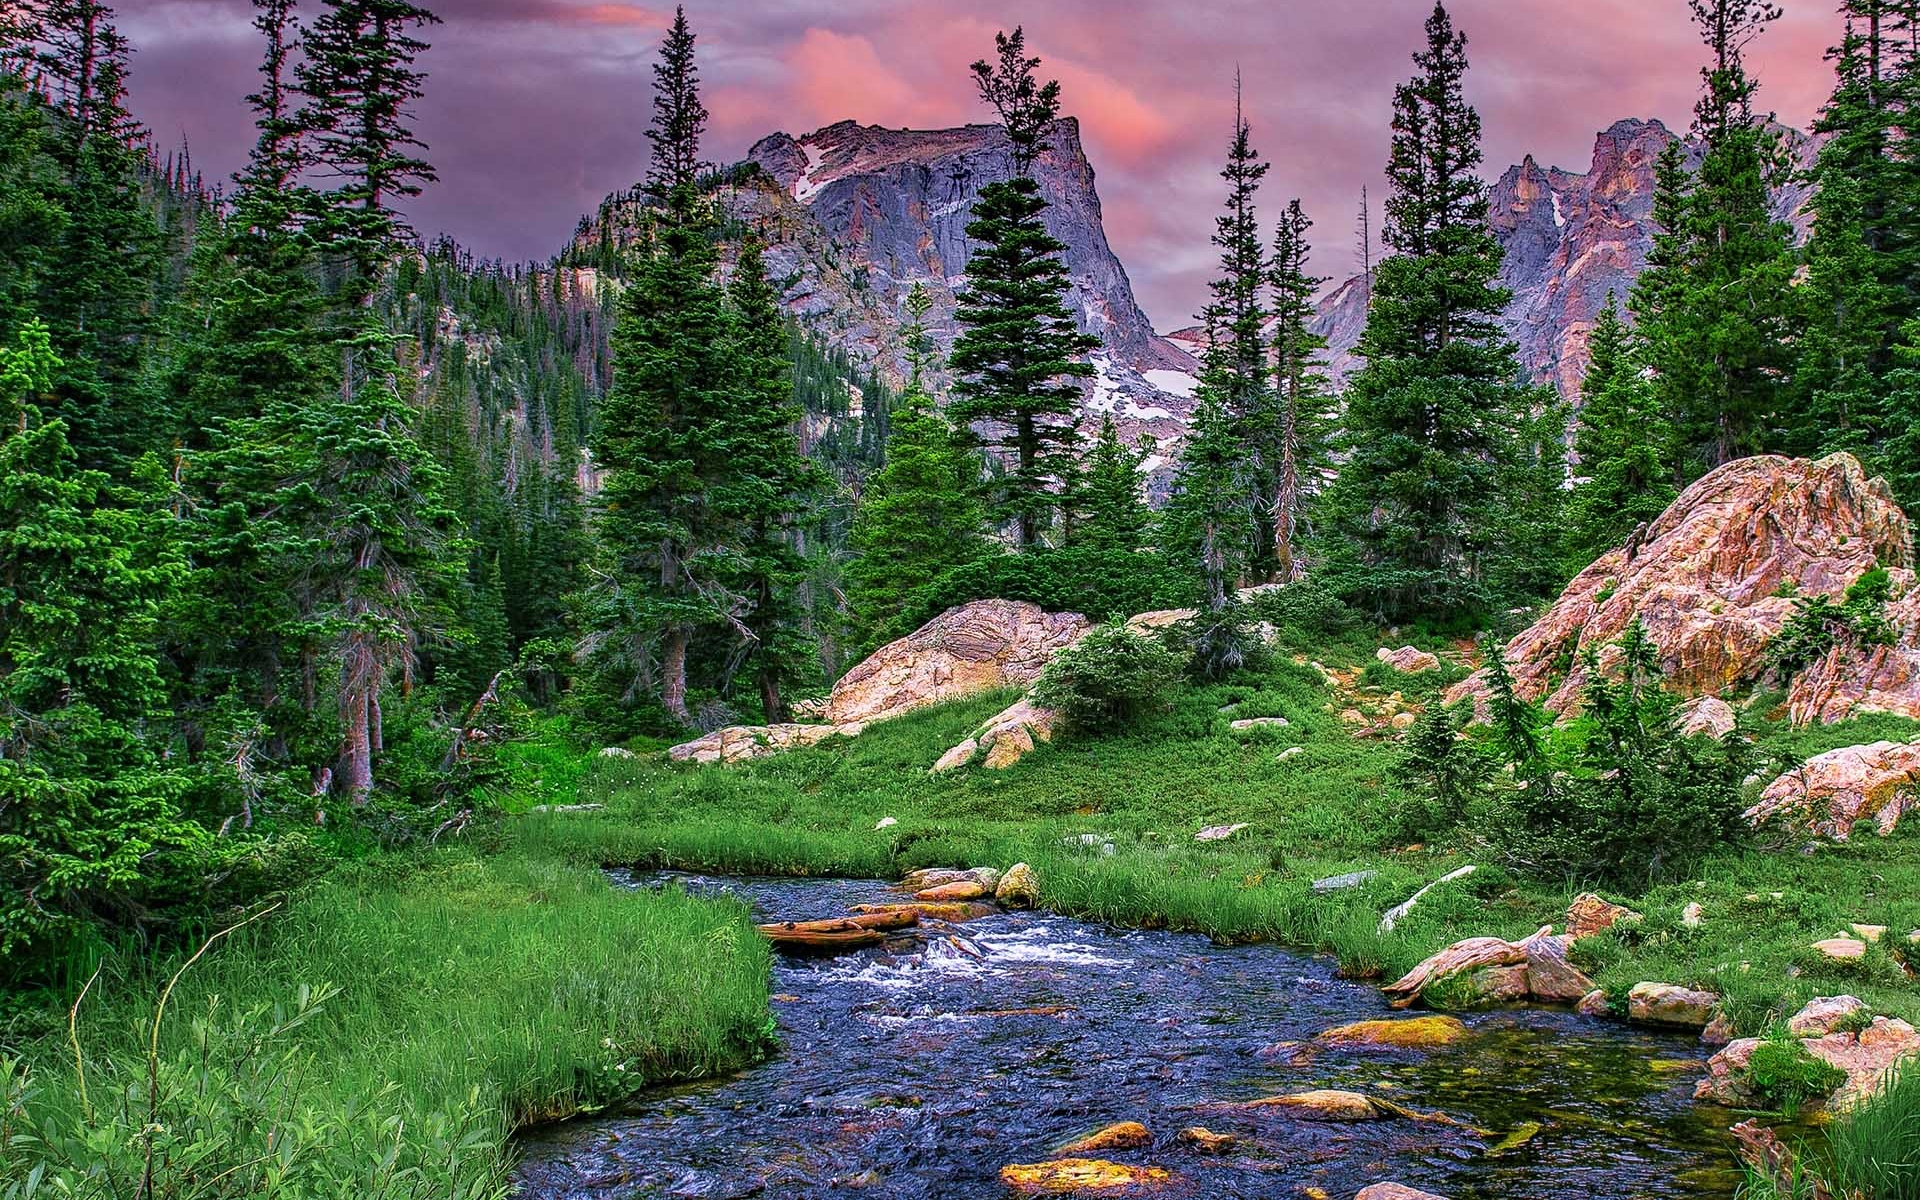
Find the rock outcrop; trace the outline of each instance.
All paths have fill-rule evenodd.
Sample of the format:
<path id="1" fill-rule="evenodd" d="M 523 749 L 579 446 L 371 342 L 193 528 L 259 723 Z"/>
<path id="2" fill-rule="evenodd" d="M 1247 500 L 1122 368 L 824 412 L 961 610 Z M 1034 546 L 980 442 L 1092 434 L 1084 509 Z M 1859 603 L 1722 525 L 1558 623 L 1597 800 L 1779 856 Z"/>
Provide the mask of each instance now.
<path id="1" fill-rule="evenodd" d="M 1884 741 L 1860 746 L 1844 747 L 1820 754 L 1771 782 L 1745 816 L 1756 824 L 1777 820 L 1803 825 L 1824 836 L 1844 840 L 1858 821 L 1871 820 L 1883 835 L 1892 832 L 1903 813 L 1920 804 L 1920 744 Z"/>
<path id="2" fill-rule="evenodd" d="M 1032 603 L 1002 600 L 981 600 L 951 609 L 914 632 L 883 647 L 844 675 L 834 686 L 822 716 L 831 723 L 879 721 L 924 707 L 1004 688 L 1031 685 L 1058 650 L 1077 641 L 1092 625 L 1078 613 L 1048 613 Z"/>
<path id="3" fill-rule="evenodd" d="M 1686 696 L 1712 695 L 1762 674 L 1766 648 L 1794 610 L 1793 594 L 1838 596 L 1875 564 L 1896 572 L 1898 592 L 1912 586 L 1912 530 L 1882 479 L 1869 479 L 1852 455 L 1837 454 L 1815 461 L 1761 455 L 1728 463 L 1694 483 L 1649 527 L 1626 546 L 1610 551 L 1578 575 L 1541 619 L 1509 641 L 1504 651 L 1520 694 L 1566 716 L 1577 710 L 1585 674 L 1581 651 L 1611 645 L 1635 620 L 1644 624 L 1659 654 L 1669 687 Z M 1485 696 L 1485 676 L 1476 675 L 1448 692 L 1448 701 Z M 1830 704 L 1822 714 L 1829 721 L 1852 709 Z"/>
<path id="4" fill-rule="evenodd" d="M 1920 1034 L 1906 1021 L 1877 1016 L 1866 1021 L 1864 1005 L 1852 997 L 1817 998 L 1789 1020 L 1789 1028 L 1809 1055 L 1841 1072 L 1846 1079 L 1825 1101 L 1834 1110 L 1844 1109 L 1877 1091 L 1895 1065 L 1920 1056 Z M 1695 1099 L 1748 1108 L 1765 1102 L 1750 1073 L 1750 1062 L 1762 1039 L 1746 1038 L 1732 1041 L 1709 1059 L 1708 1076 L 1696 1085 Z"/>
<path id="5" fill-rule="evenodd" d="M 1376 659 L 1403 673 L 1421 673 L 1439 669 L 1442 664 L 1436 655 L 1411 646 L 1405 646 L 1398 649 L 1380 648 L 1376 651 Z"/>
<path id="6" fill-rule="evenodd" d="M 1893 644 L 1864 647 L 1839 646 L 1795 677 L 1788 699 L 1790 721 L 1797 725 L 1835 722 L 1860 713 L 1890 713 L 1920 720 L 1920 587 L 1887 605 L 1886 616 L 1896 635 Z"/>
<path id="7" fill-rule="evenodd" d="M 850 738 L 859 736 L 864 730 L 864 723 L 851 722 L 840 724 L 780 724 L 768 726 L 731 726 L 716 730 L 697 739 L 671 747 L 667 753 L 672 761 L 692 762 L 705 765 L 739 763 L 769 756 L 796 748 L 816 745 L 835 736 Z"/>

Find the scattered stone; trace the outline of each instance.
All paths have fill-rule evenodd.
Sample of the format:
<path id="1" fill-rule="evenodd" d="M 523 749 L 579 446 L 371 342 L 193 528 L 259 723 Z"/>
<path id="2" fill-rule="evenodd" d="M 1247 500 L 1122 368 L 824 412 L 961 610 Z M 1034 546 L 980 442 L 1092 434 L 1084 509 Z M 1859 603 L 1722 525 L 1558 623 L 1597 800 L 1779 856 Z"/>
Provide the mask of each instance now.
<path id="1" fill-rule="evenodd" d="M 603 748 L 597 756 L 604 759 L 631 760 L 638 757 L 632 750 L 618 746 L 610 746 Z"/>
<path id="2" fill-rule="evenodd" d="M 1484 975 L 1488 969 L 1519 967 L 1524 976 L 1526 953 L 1523 945 L 1495 937 L 1477 937 L 1457 942 L 1425 960 L 1399 980 L 1386 986 L 1383 991 L 1394 998 L 1395 1007 L 1405 1007 L 1426 996 L 1427 990 L 1444 981 L 1465 980 L 1477 988 L 1483 987 L 1500 992 L 1511 991 L 1511 979 Z M 1551 928 L 1547 927 L 1541 932 L 1550 933 Z"/>
<path id="3" fill-rule="evenodd" d="M 1264 729 L 1276 729 L 1290 727 L 1290 721 L 1282 717 L 1262 717 L 1233 720 L 1230 724 L 1230 729 L 1236 732 L 1243 732 Z"/>
<path id="4" fill-rule="evenodd" d="M 1715 993 L 1650 981 L 1636 984 L 1629 992 L 1629 1018 L 1637 1022 L 1703 1029 L 1709 1024 L 1720 999 Z"/>
<path id="5" fill-rule="evenodd" d="M 1213 1132 L 1199 1125 L 1182 1129 L 1176 1136 L 1177 1141 L 1191 1147 L 1198 1153 L 1214 1155 L 1229 1153 L 1235 1146 L 1238 1139 L 1233 1135 Z"/>
<path id="6" fill-rule="evenodd" d="M 908 891 L 917 891 L 942 884 L 973 879 L 972 874 L 969 870 L 950 868 L 919 868 L 907 872 L 900 881 L 899 887 Z"/>
<path id="7" fill-rule="evenodd" d="M 1835 937 L 1813 943 L 1813 948 L 1826 958 L 1836 962 L 1856 962 L 1862 960 L 1867 950 L 1866 943 L 1854 937 Z"/>
<path id="8" fill-rule="evenodd" d="M 1283 762 L 1305 753 L 1305 747 L 1301 746 L 1293 746 L 1281 752 L 1275 759 L 1276 762 Z"/>
<path id="9" fill-rule="evenodd" d="M 1340 713 L 1340 721 L 1352 725 L 1365 725 L 1369 722 L 1367 716 L 1356 708 L 1347 708 Z"/>
<path id="10" fill-rule="evenodd" d="M 1733 733 L 1737 725 L 1737 714 L 1730 704 L 1716 696 L 1707 695 L 1697 697 L 1682 704 L 1676 715 L 1678 730 L 1682 736 L 1706 735 L 1723 741 Z"/>
<path id="11" fill-rule="evenodd" d="M 1411 711 L 1403 711 L 1394 715 L 1389 722 L 1391 728 L 1402 731 L 1410 729 L 1418 722 L 1418 714 Z"/>
<path id="12" fill-rule="evenodd" d="M 1859 1022 L 1868 1011 L 1864 1002 L 1850 995 L 1816 998 L 1810 1001 L 1788 1021 L 1788 1031 L 1797 1037 L 1822 1037 L 1839 1031 L 1843 1025 Z"/>
<path id="13" fill-rule="evenodd" d="M 1382 933 L 1391 932 L 1400 920 L 1404 918 L 1429 891 L 1444 884 L 1471 875 L 1476 869 L 1475 865 L 1468 864 L 1445 875 L 1419 889 L 1405 901 L 1386 912 L 1379 923 L 1378 930 Z"/>
<path id="14" fill-rule="evenodd" d="M 1316 1040 L 1325 1045 L 1346 1049 L 1426 1049 L 1450 1045 L 1468 1036 L 1468 1026 L 1451 1016 L 1424 1016 L 1413 1018 L 1364 1020 L 1330 1029 L 1320 1034 Z"/>
<path id="15" fill-rule="evenodd" d="M 1036 748 L 1036 742 L 1030 730 L 1022 725 L 1008 730 L 998 736 L 989 750 L 982 766 L 990 770 L 1003 770 L 1013 765 Z"/>
<path id="16" fill-rule="evenodd" d="M 1572 900 L 1566 915 L 1567 935 L 1578 938 L 1601 932 L 1623 922 L 1636 923 L 1643 919 L 1640 914 L 1626 907 L 1608 902 L 1593 893 L 1584 893 Z"/>
<path id="17" fill-rule="evenodd" d="M 1249 827 L 1247 823 L 1237 823 L 1229 825 L 1220 825 L 1203 828 L 1194 835 L 1194 840 L 1200 842 L 1213 842 L 1227 840 L 1242 830 Z"/>
<path id="18" fill-rule="evenodd" d="M 980 884 L 990 895 L 995 892 L 1003 877 L 1003 873 L 996 868 L 988 867 L 975 867 L 968 872 L 969 877 Z"/>
<path id="19" fill-rule="evenodd" d="M 697 739 L 671 747 L 668 752 L 669 760 L 677 762 L 692 762 L 703 765 L 739 763 L 768 757 L 787 750 L 817 745 L 835 736 L 851 738 L 860 736 L 864 731 L 864 723 L 850 722 L 841 724 L 780 724 L 760 726 L 730 726 L 715 730 Z"/>
<path id="20" fill-rule="evenodd" d="M 1839 748 L 1813 757 L 1800 767 L 1783 774 L 1768 785 L 1757 802 L 1743 814 L 1755 826 L 1778 817 L 1809 826 L 1817 834 L 1844 841 L 1858 821 L 1872 820 L 1883 837 L 1892 833 L 1902 815 L 1920 800 L 1920 742 L 1902 743 L 1883 741 L 1865 745 Z"/>
<path id="21" fill-rule="evenodd" d="M 994 899 L 1009 908 L 1032 908 L 1038 905 L 1039 897 L 1039 883 L 1037 874 L 1031 866 L 1023 862 L 1014 865 L 1001 877 L 994 891 Z"/>
<path id="22" fill-rule="evenodd" d="M 1125 1165 L 1103 1159 L 1063 1159 L 1037 1164 L 1013 1164 L 1003 1167 L 999 1173 L 1002 1184 L 1018 1195 L 1046 1196 L 1123 1191 L 1168 1183 L 1174 1177 L 1161 1167 Z"/>
<path id="23" fill-rule="evenodd" d="M 1715 1047 L 1727 1045 L 1733 1040 L 1735 1032 L 1732 1020 L 1724 1010 L 1715 1011 L 1714 1017 L 1700 1033 L 1700 1040 L 1703 1045 Z"/>
<path id="24" fill-rule="evenodd" d="M 577 804 L 544 804 L 534 806 L 527 811 L 539 813 L 554 813 L 558 814 L 592 812 L 604 810 L 605 805 L 601 803 L 579 803 Z"/>
<path id="25" fill-rule="evenodd" d="M 1596 988 L 1580 998 L 1576 1006 L 1576 1011 L 1579 1015 L 1591 1017 L 1606 1017 L 1610 1012 L 1608 998 L 1603 990 Z"/>
<path id="26" fill-rule="evenodd" d="M 947 751 L 939 758 L 930 771 L 937 773 L 943 773 L 969 765 L 979 753 L 979 745 L 977 739 L 969 738 Z"/>
<path id="27" fill-rule="evenodd" d="M 1055 1153 L 1064 1157 L 1084 1157 L 1090 1153 L 1149 1147 L 1154 1143 L 1153 1135 L 1147 1127 L 1136 1121 L 1122 1121 L 1108 1126 L 1060 1147 Z"/>
<path id="28" fill-rule="evenodd" d="M 1352 888 L 1362 885 L 1377 877 L 1379 872 L 1375 870 L 1360 870 L 1319 879 L 1312 882 L 1311 887 L 1315 893 L 1325 893 Z"/>
<path id="29" fill-rule="evenodd" d="M 1698 902 L 1690 902 L 1684 908 L 1681 917 L 1681 923 L 1688 928 L 1700 928 L 1704 923 L 1704 911 L 1702 905 Z"/>
<path id="30" fill-rule="evenodd" d="M 953 902 L 977 900 L 992 894 L 979 880 L 968 878 L 929 887 L 916 892 L 914 899 L 931 902 Z"/>
<path id="31" fill-rule="evenodd" d="M 1382 646 L 1376 652 L 1376 659 L 1403 673 L 1414 674 L 1441 669 L 1441 662 L 1437 655 L 1406 645 L 1394 651 Z"/>
<path id="32" fill-rule="evenodd" d="M 1356 1194 L 1354 1200 L 1447 1200 L 1436 1194 L 1419 1190 L 1394 1182 L 1384 1182 L 1370 1185 Z"/>
<path id="33" fill-rule="evenodd" d="M 1856 922 L 1851 922 L 1848 927 L 1856 936 L 1865 941 L 1872 943 L 1880 942 L 1885 936 L 1887 932 L 1887 926 Z"/>
<path id="34" fill-rule="evenodd" d="M 886 816 L 876 823 L 873 830 L 878 831 L 893 827 L 899 823 L 897 819 L 891 816 Z"/>

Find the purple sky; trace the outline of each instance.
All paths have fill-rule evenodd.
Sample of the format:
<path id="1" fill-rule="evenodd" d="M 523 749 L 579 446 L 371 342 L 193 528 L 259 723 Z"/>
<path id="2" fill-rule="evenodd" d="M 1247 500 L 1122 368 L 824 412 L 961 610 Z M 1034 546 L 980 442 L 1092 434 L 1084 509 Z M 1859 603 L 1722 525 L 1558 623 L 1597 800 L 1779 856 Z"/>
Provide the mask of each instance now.
<path id="1" fill-rule="evenodd" d="M 1081 118 L 1112 240 L 1148 313 L 1162 329 L 1184 326 L 1203 301 L 1213 255 L 1207 241 L 1222 189 L 1215 173 L 1231 129 L 1233 69 L 1240 67 L 1255 143 L 1272 164 L 1265 193 L 1268 220 L 1295 194 L 1316 220 L 1317 269 L 1344 277 L 1354 262 L 1352 226 L 1362 184 L 1379 194 L 1392 88 L 1409 74 L 1428 0 L 1041 0 L 958 3 L 929 0 L 695 0 L 689 4 L 712 121 L 705 156 L 727 162 L 776 128 L 796 135 L 840 119 L 924 128 L 984 120 L 965 67 L 990 50 L 993 31 L 1022 22 L 1046 73 L 1062 80 L 1065 109 Z M 411 210 L 422 234 L 449 233 L 484 257 L 545 258 L 562 246 L 580 215 L 643 172 L 653 56 L 671 7 L 587 0 L 426 0 L 444 19 L 422 64 L 431 76 L 417 116 L 441 179 Z M 1469 98 L 1483 113 L 1489 177 L 1530 151 L 1544 164 L 1585 170 L 1595 132 L 1623 116 L 1656 117 L 1678 127 L 1689 119 L 1700 57 L 1683 0 L 1454 0 L 1455 23 L 1469 35 Z M 246 0 L 119 0 L 121 26 L 136 44 L 132 101 L 164 150 L 186 141 L 209 176 L 237 168 L 252 138 L 243 104 L 259 54 Z M 1786 14 L 1749 53 L 1765 106 L 1796 126 L 1808 122 L 1830 86 L 1822 52 L 1839 34 L 1834 0 L 1785 0 Z"/>

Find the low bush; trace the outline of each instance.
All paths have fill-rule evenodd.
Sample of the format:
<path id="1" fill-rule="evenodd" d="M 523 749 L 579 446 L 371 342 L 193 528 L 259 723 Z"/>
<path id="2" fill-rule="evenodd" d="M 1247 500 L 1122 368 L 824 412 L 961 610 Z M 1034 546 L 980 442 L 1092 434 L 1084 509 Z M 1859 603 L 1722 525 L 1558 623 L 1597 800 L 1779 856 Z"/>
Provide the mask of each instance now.
<path id="1" fill-rule="evenodd" d="M 1185 666 L 1180 656 L 1159 640 L 1135 633 L 1121 624 L 1098 627 L 1072 647 L 1061 652 L 1048 665 L 1034 691 L 1037 702 L 1060 712 L 1070 727 L 1098 734 L 1115 732 L 1136 723 L 1150 713 L 1168 710 L 1183 678 Z"/>
<path id="2" fill-rule="evenodd" d="M 1749 1080 L 1755 1093 L 1765 1106 L 1792 1114 L 1809 1102 L 1824 1099 L 1846 1081 L 1843 1071 L 1813 1056 L 1793 1037 L 1783 1034 L 1762 1042 L 1754 1048 L 1748 1067 Z"/>

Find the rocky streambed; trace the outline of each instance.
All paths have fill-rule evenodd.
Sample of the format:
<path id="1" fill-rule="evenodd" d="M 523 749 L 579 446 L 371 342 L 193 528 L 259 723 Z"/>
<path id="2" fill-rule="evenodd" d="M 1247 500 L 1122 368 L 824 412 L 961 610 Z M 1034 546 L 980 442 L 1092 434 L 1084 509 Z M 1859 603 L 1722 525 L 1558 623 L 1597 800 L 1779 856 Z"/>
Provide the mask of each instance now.
<path id="1" fill-rule="evenodd" d="M 625 1111 L 536 1131 L 521 1141 L 520 1194 L 537 1198 L 774 1197 L 1000 1198 L 1055 1181 L 1120 1185 L 1120 1190 L 1059 1193 L 1232 1197 L 1347 1197 L 1388 1179 L 1460 1200 L 1554 1196 L 1732 1198 L 1739 1181 L 1725 1110 L 1693 1103 L 1706 1058 L 1697 1038 L 1581 1019 L 1562 1009 L 1514 1009 L 1472 1015 L 1446 1038 L 1323 1037 L 1358 1021 L 1398 1018 L 1375 987 L 1336 979 L 1332 962 L 1268 946 L 1219 947 L 1196 935 L 1115 929 L 1038 912 L 1010 912 L 950 926 L 926 922 L 875 947 L 832 959 L 779 958 L 773 982 L 782 1053 L 735 1077 L 648 1093 Z M 767 920 L 817 920 L 901 897 L 884 882 L 639 877 L 622 882 L 741 895 Z M 1121 1121 L 1138 1125 L 1091 1147 L 1067 1148 Z M 1305 1092 L 1331 1097 L 1309 1105 L 1258 1103 Z M 1064 1159 L 1100 1166 L 1047 1170 Z"/>

